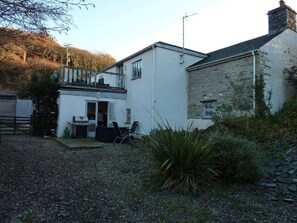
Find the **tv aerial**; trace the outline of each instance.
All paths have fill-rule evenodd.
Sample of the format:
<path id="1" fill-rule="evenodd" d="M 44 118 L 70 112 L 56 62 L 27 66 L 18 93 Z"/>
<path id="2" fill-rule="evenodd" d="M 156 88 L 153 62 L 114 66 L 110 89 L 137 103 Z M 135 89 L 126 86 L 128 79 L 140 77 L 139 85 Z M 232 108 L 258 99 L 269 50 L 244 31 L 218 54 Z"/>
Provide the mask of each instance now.
<path id="1" fill-rule="evenodd" d="M 184 39 L 185 33 L 185 21 L 187 18 L 198 14 L 199 13 L 194 13 L 190 15 L 185 14 L 182 18 L 182 37 L 183 45 L 181 59 L 180 64 L 182 64 L 186 61 L 184 61 L 185 49 L 184 44 L 185 46 L 185 37 Z"/>

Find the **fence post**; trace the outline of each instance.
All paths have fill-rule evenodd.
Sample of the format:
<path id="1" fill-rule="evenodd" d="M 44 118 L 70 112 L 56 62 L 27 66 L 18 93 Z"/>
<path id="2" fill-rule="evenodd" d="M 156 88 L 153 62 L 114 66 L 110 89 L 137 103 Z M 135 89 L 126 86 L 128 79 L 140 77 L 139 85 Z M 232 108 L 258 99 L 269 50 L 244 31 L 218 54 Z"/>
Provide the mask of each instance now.
<path id="1" fill-rule="evenodd" d="M 32 134 L 32 126 L 33 118 L 32 117 L 33 115 L 31 113 L 30 120 L 30 127 L 29 132 L 31 136 Z"/>
<path id="2" fill-rule="evenodd" d="M 16 116 L 14 116 L 14 117 L 13 121 L 14 119 L 13 128 L 13 133 L 15 136 L 16 132 Z"/>
<path id="3" fill-rule="evenodd" d="M 32 135 L 35 135 L 35 128 L 36 114 L 36 110 L 33 110 L 32 119 Z"/>

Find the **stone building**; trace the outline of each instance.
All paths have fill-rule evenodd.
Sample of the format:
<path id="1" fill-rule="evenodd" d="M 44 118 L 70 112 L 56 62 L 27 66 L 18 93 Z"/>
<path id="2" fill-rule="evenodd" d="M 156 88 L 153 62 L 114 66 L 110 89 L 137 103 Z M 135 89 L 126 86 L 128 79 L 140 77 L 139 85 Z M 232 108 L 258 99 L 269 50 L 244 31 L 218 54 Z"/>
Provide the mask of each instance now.
<path id="1" fill-rule="evenodd" d="M 193 123 L 199 128 L 205 128 L 212 124 L 211 119 L 216 108 L 229 107 L 236 114 L 253 114 L 260 107 L 259 102 L 262 101 L 270 110 L 273 113 L 279 110 L 288 99 L 294 94 L 294 90 L 286 81 L 283 72 L 285 68 L 291 68 L 295 62 L 291 60 L 297 57 L 296 12 L 282 1 L 280 1 L 280 6 L 277 8 L 268 12 L 269 28 L 268 34 L 237 44 L 218 50 L 208 53 L 206 58 L 188 67 L 188 121 Z"/>

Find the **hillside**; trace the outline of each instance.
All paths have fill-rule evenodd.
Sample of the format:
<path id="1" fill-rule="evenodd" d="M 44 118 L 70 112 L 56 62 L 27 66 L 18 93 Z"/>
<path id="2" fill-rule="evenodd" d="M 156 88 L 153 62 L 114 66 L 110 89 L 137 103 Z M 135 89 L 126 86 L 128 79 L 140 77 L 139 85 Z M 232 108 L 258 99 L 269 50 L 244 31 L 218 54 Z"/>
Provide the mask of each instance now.
<path id="1" fill-rule="evenodd" d="M 39 33 L 35 33 L 25 32 L 17 30 L 4 28 L 0 28 L 0 89 L 16 89 L 19 84 L 29 79 L 34 72 L 42 71 L 46 70 L 53 71 L 62 65 L 66 65 L 66 48 L 60 45 L 49 36 Z M 115 59 L 108 54 L 94 54 L 88 51 L 71 47 L 69 48 L 70 58 L 69 66 L 81 67 L 87 69 L 95 69 L 100 70 L 116 62 Z"/>

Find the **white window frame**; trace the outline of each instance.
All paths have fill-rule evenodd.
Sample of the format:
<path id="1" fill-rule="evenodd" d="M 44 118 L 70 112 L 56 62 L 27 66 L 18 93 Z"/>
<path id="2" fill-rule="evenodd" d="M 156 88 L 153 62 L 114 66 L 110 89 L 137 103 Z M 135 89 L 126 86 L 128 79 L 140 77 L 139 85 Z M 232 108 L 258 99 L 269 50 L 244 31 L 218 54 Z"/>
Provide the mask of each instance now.
<path id="1" fill-rule="evenodd" d="M 204 100 L 200 101 L 202 104 L 202 118 L 205 119 L 212 119 L 213 114 L 215 110 L 215 106 L 214 105 L 217 100 L 215 99 L 211 99 L 209 100 Z"/>
<path id="2" fill-rule="evenodd" d="M 131 124 L 131 108 L 126 108 L 126 120 L 125 124 Z"/>
<path id="3" fill-rule="evenodd" d="M 109 123 L 108 123 L 109 125 L 114 121 L 116 120 L 116 112 L 115 114 L 116 108 L 116 103 L 114 102 L 109 102 L 108 105 L 108 117 Z"/>

